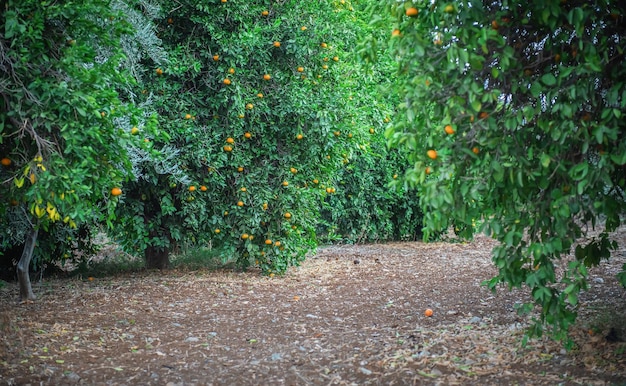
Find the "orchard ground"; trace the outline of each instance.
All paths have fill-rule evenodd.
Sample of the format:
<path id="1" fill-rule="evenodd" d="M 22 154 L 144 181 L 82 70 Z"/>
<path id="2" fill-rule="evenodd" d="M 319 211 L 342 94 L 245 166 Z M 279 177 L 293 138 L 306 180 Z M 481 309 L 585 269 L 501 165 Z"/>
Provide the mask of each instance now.
<path id="1" fill-rule="evenodd" d="M 525 348 L 519 345 L 529 319 L 516 315 L 515 304 L 529 299 L 524 290 L 491 292 L 480 284 L 496 273 L 489 255 L 494 242 L 482 236 L 469 243 L 398 243 L 325 247 L 283 277 L 263 277 L 258 271 L 238 272 L 223 270 L 146 272 L 93 279 L 84 278 L 46 280 L 34 285 L 39 299 L 34 303 L 17 305 L 18 289 L 13 283 L 0 290 L 0 330 L 0 384 L 89 385 L 281 385 L 534 384 L 626 385 L 626 296 L 614 277 L 626 260 L 626 226 L 614 235 L 620 246 L 612 260 L 590 270 L 590 290 L 582 295 L 579 320 L 571 332 L 576 347 L 567 353 L 561 345 L 548 339 L 531 340 Z M 428 307 L 435 312 L 431 318 L 423 314 Z"/>

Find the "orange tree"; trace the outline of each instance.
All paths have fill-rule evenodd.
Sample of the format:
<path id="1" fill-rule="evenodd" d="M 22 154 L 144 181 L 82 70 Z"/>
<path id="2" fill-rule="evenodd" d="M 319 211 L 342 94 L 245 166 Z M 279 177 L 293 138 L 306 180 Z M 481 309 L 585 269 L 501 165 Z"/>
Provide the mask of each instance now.
<path id="1" fill-rule="evenodd" d="M 315 244 L 315 225 L 319 217 L 319 201 L 325 195 L 332 194 L 333 176 L 354 138 L 351 132 L 356 126 L 347 117 L 345 106 L 349 91 L 345 86 L 346 69 L 341 53 L 350 37 L 349 23 L 352 13 L 350 5 L 332 2 L 279 2 L 231 0 L 225 1 L 159 2 L 163 11 L 158 33 L 168 54 L 168 64 L 159 65 L 150 60 L 141 60 L 139 72 L 143 80 L 138 93 L 141 102 L 158 115 L 160 127 L 168 134 L 168 140 L 146 138 L 150 146 L 161 151 L 160 158 L 134 157 L 136 179 L 124 186 L 123 204 L 118 207 L 119 233 L 127 248 L 144 253 L 148 268 L 162 268 L 168 265 L 169 254 L 178 247 L 209 244 L 222 250 L 226 259 L 235 258 L 242 268 L 255 263 L 266 273 L 282 273 L 288 266 L 298 263 Z"/>
<path id="2" fill-rule="evenodd" d="M 350 27 L 357 38 L 350 43 L 358 49 L 350 51 L 349 60 L 342 61 L 341 65 L 350 67 L 353 75 L 345 79 L 344 85 L 350 92 L 342 108 L 349 120 L 356 128 L 348 134 L 351 144 L 342 155 L 343 167 L 337 171 L 335 193 L 326 197 L 318 232 L 319 236 L 326 241 L 353 242 L 366 242 L 390 240 L 412 240 L 421 237 L 422 217 L 418 196 L 406 186 L 399 183 L 395 189 L 389 189 L 389 183 L 398 180 L 398 175 L 404 169 L 406 152 L 387 148 L 384 132 L 400 96 L 393 88 L 395 78 L 389 76 L 393 71 L 395 63 L 387 51 L 379 50 L 375 53 L 378 60 L 368 63 L 361 63 L 359 52 L 367 51 L 368 43 L 387 36 L 390 31 L 370 25 L 365 9 L 367 2 L 354 3 L 355 11 Z M 383 90 L 393 90 L 390 94 Z"/>
<path id="3" fill-rule="evenodd" d="M 404 97 L 388 130 L 390 143 L 410 150 L 412 167 L 404 174 L 405 180 L 418 186 L 428 232 L 444 229 L 454 224 L 468 237 L 474 232 L 474 220 L 482 222 L 482 230 L 501 242 L 492 252 L 499 274 L 487 284 L 494 290 L 499 282 L 512 287 L 528 286 L 533 299 L 518 310 L 527 313 L 536 305 L 540 311 L 529 335 L 541 335 L 546 325 L 557 338 L 566 339 L 568 327 L 575 321 L 579 293 L 587 288 L 588 268 L 607 258 L 616 246 L 609 236 L 620 224 L 625 206 L 626 123 L 623 118 L 626 107 L 624 81 L 626 77 L 624 8 L 620 1 L 604 0 L 591 3 L 582 1 L 530 1 L 526 2 L 477 1 L 439 2 L 382 2 L 374 7 L 375 19 L 390 30 L 389 46 L 398 59 L 399 76 L 396 88 Z M 589 225 L 601 228 L 599 233 L 583 240 Z M 574 252 L 563 264 L 563 274 L 558 273 L 559 260 Z M 618 276 L 622 284 L 626 285 L 625 267 Z"/>
<path id="4" fill-rule="evenodd" d="M 111 220 L 113 204 L 117 201 L 114 190 L 126 176 L 131 165 L 125 152 L 130 143 L 132 111 L 120 99 L 115 89 L 117 85 L 127 83 L 128 79 L 119 69 L 122 58 L 119 39 L 130 29 L 109 6 L 107 1 L 94 1 L 87 4 L 49 4 L 36 1 L 0 1 L 0 11 L 4 33 L 0 41 L 1 78 L 0 145 L 0 246 L 3 250 L 24 245 L 18 267 L 21 300 L 30 300 L 34 298 L 30 285 L 28 270 L 40 229 L 53 236 L 40 241 L 40 251 L 56 249 L 55 244 L 64 246 L 81 223 Z"/>

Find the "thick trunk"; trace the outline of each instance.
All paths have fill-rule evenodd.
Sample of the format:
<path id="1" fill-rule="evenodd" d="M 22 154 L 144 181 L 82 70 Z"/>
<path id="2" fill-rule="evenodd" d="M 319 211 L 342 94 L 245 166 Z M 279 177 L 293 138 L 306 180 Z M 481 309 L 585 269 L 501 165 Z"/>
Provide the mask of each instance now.
<path id="1" fill-rule="evenodd" d="M 169 250 L 164 247 L 159 247 L 149 246 L 144 253 L 146 261 L 146 268 L 151 269 L 158 269 L 162 270 L 169 267 Z"/>
<path id="2" fill-rule="evenodd" d="M 33 301 L 36 299 L 33 293 L 29 275 L 29 268 L 37 238 L 38 232 L 38 228 L 33 228 L 26 238 L 23 253 L 17 265 L 17 274 L 20 291 L 20 301 L 24 302 Z"/>

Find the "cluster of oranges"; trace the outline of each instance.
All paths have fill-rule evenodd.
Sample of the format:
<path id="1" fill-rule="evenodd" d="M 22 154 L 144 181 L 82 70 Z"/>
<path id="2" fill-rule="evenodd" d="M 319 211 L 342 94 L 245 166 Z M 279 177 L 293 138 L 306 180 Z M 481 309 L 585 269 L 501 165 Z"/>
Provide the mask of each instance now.
<path id="1" fill-rule="evenodd" d="M 426 153 L 427 157 L 433 161 L 438 159 L 439 155 L 436 149 L 429 149 Z M 449 135 L 453 135 L 456 133 L 456 129 L 452 125 L 448 124 L 444 126 L 444 130 L 445 134 Z M 479 112 L 479 119 L 485 119 L 489 117 L 489 114 L 485 112 Z M 479 147 L 475 146 L 471 150 L 473 154 L 478 155 L 480 151 Z M 431 174 L 432 170 L 430 166 L 426 166 L 425 171 L 426 175 Z M 471 116 L 470 119 L 473 123 L 473 116 Z"/>

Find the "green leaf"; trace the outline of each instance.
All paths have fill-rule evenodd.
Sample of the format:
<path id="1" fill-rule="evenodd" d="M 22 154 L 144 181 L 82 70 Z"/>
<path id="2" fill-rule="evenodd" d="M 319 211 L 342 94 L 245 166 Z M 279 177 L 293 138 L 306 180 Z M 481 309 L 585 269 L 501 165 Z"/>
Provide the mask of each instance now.
<path id="1" fill-rule="evenodd" d="M 541 78 L 541 80 L 545 85 L 550 86 L 554 86 L 556 83 L 556 79 L 554 75 L 549 73 L 548 74 L 544 74 Z"/>

